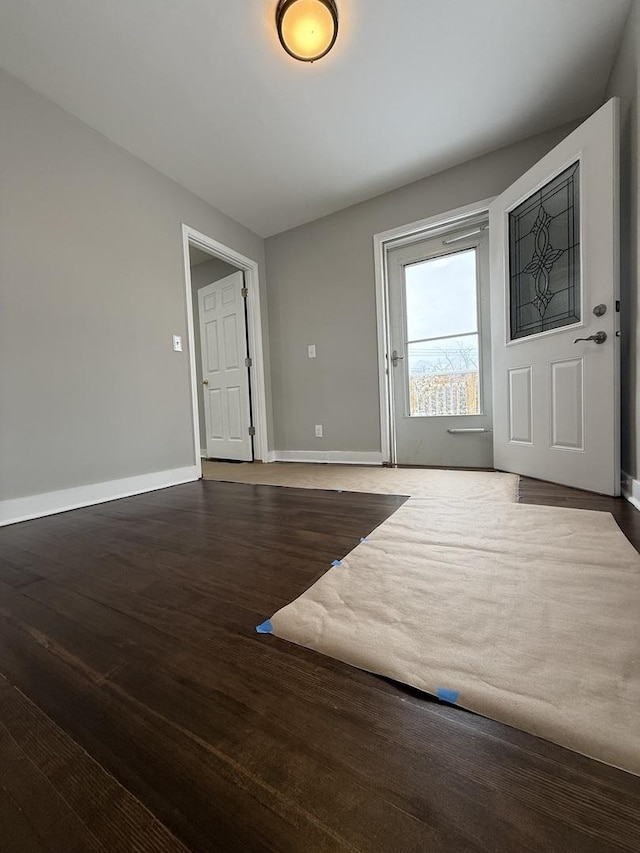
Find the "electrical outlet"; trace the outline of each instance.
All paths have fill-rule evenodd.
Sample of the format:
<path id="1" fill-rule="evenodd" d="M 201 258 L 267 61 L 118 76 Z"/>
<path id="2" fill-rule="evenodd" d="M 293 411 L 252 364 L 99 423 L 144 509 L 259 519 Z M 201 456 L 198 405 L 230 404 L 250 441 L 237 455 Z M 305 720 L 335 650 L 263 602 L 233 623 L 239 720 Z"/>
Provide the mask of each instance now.
<path id="1" fill-rule="evenodd" d="M 323 426 L 321 425 L 315 425 L 315 437 L 320 438 L 324 437 L 323 436 Z"/>
<path id="2" fill-rule="evenodd" d="M 316 346 L 314 345 L 309 345 L 308 348 L 308 358 L 315 358 L 316 356 Z"/>

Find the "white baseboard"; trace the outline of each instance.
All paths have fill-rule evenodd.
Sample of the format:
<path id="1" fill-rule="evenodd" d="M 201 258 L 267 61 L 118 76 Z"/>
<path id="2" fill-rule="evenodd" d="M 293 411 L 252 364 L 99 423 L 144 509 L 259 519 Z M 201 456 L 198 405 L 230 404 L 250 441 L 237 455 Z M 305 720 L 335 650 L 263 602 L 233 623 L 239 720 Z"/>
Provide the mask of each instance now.
<path id="1" fill-rule="evenodd" d="M 640 510 L 640 482 L 624 472 L 622 472 L 621 478 L 622 494 L 636 509 Z"/>
<path id="2" fill-rule="evenodd" d="M 382 452 L 320 451 L 274 451 L 274 461 L 285 462 L 330 463 L 360 465 L 381 465 L 384 461 Z"/>
<path id="3" fill-rule="evenodd" d="M 164 488 L 197 480 L 200 476 L 200 467 L 196 465 L 185 467 L 56 491 L 24 497 L 0 501 L 0 526 L 45 516 Z"/>
<path id="4" fill-rule="evenodd" d="M 267 451 L 264 459 L 261 460 L 257 458 L 254 461 L 259 462 L 267 463 L 276 461 L 276 451 Z M 201 450 L 201 458 L 206 460 L 208 457 L 206 450 Z"/>

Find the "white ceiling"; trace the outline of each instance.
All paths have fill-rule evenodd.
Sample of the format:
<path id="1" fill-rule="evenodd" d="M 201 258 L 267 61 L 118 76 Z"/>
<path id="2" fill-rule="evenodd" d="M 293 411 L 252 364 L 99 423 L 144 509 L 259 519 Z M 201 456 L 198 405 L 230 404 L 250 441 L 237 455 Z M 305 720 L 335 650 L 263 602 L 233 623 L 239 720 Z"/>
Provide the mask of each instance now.
<path id="1" fill-rule="evenodd" d="M 600 105 L 631 0 L 365 0 L 339 0 L 340 34 L 333 52 L 312 65 L 295 62 L 279 46 L 273 22 L 276 0 L 3 0 L 0 4 L 0 65 L 102 133 L 262 236 L 268 236 L 586 114 Z"/>

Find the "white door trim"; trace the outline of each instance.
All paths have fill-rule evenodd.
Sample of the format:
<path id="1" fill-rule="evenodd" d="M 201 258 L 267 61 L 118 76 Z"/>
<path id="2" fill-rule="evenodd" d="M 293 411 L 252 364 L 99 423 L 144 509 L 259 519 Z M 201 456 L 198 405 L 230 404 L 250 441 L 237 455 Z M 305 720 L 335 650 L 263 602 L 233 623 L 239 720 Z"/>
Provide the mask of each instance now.
<path id="1" fill-rule="evenodd" d="M 183 252 L 189 357 L 191 384 L 192 410 L 195 463 L 202 475 L 198 402 L 198 390 L 196 372 L 196 363 L 189 244 L 193 245 L 234 266 L 245 272 L 245 280 L 248 291 L 247 302 L 247 319 L 250 355 L 252 362 L 250 377 L 253 423 L 255 428 L 254 457 L 265 462 L 270 461 L 267 445 L 267 417 L 264 362 L 260 300 L 260 288 L 258 263 L 185 224 L 182 224 Z"/>
<path id="2" fill-rule="evenodd" d="M 388 315 L 389 307 L 388 254 L 390 250 L 422 240 L 430 236 L 436 236 L 439 230 L 448 230 L 454 225 L 488 213 L 489 205 L 493 199 L 489 198 L 374 235 L 374 264 L 378 352 L 381 446 L 383 464 L 395 464 L 397 459 L 393 426 L 392 399 L 387 371 L 387 355 L 390 350 Z"/>

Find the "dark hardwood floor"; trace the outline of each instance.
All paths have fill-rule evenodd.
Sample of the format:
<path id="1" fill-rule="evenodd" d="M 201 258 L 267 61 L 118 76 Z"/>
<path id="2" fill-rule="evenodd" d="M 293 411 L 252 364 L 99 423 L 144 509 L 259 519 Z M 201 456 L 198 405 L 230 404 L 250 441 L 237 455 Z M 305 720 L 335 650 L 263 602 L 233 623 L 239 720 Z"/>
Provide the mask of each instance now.
<path id="1" fill-rule="evenodd" d="M 8 527 L 0 531 L 0 851 L 158 853 L 166 851 L 310 851 L 448 851 L 595 853 L 640 850 L 640 779 L 520 732 L 272 637 L 255 634 L 255 626 L 300 593 L 405 500 L 397 497 L 200 482 Z M 523 479 L 523 501 L 611 511 L 636 547 L 640 547 L 640 515 L 630 504 Z"/>

